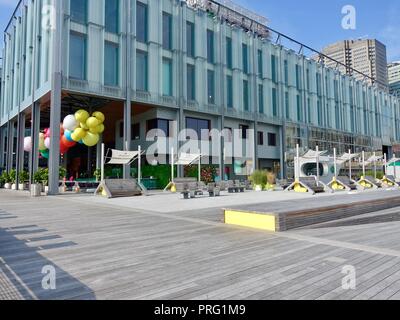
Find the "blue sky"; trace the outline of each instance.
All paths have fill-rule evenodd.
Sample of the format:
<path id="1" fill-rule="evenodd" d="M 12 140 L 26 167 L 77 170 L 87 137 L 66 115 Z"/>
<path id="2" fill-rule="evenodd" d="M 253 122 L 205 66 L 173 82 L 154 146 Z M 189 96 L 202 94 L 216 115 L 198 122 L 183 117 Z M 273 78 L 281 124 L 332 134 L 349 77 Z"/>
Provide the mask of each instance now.
<path id="1" fill-rule="evenodd" d="M 239 4 L 267 17 L 270 21 L 271 27 L 319 50 L 325 45 L 343 39 L 352 39 L 362 37 L 376 38 L 387 45 L 389 61 L 400 60 L 400 0 L 394 0 L 234 0 Z M 351 4 L 356 8 L 357 16 L 357 30 L 344 30 L 341 26 L 342 15 L 341 11 L 343 6 Z M 0 0 L 0 29 L 4 29 L 15 6 L 17 0 Z"/>

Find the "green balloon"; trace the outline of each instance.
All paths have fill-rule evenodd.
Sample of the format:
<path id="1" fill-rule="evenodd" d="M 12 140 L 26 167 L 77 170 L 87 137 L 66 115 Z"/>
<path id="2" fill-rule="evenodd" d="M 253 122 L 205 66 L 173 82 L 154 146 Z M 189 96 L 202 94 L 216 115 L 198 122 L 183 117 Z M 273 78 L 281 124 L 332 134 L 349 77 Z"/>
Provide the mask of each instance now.
<path id="1" fill-rule="evenodd" d="M 49 159 L 49 150 L 44 150 L 40 152 L 43 158 L 48 159 Z"/>

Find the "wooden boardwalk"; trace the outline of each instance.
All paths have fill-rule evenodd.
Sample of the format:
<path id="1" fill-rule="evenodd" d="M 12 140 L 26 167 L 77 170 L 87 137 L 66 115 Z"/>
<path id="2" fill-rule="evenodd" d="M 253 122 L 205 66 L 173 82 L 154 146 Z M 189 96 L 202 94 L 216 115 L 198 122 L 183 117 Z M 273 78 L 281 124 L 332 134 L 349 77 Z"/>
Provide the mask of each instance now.
<path id="1" fill-rule="evenodd" d="M 275 234 L 224 225 L 222 211 L 214 208 L 174 212 L 162 212 L 138 210 L 124 206 L 119 207 L 115 201 L 110 205 L 88 201 L 88 197 L 53 197 L 32 199 L 23 194 L 0 190 L 0 299 L 400 299 L 400 208 L 396 208 L 279 234 Z M 355 266 L 357 290 L 343 290 L 342 285 L 342 268 L 347 265 Z M 56 290 L 44 290 L 41 283 L 43 278 L 42 269 L 46 264 L 56 268 Z"/>

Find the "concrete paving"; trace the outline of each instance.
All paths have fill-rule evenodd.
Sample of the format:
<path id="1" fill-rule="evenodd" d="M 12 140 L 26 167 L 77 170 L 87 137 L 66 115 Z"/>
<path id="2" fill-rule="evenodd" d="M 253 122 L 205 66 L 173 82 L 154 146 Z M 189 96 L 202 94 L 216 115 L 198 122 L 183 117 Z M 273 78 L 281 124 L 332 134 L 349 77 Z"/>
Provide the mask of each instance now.
<path id="1" fill-rule="evenodd" d="M 314 196 L 290 193 L 248 193 L 209 199 L 180 200 L 178 195 L 167 194 L 136 198 L 108 200 L 87 195 L 83 196 L 70 195 L 54 197 L 30 198 L 24 193 L 0 190 L 0 299 L 400 299 L 400 207 L 277 234 L 223 225 L 221 207 L 234 204 L 261 203 L 267 199 L 272 203 L 290 197 L 294 202 L 301 199 L 313 199 Z M 54 266 L 56 273 L 56 290 L 45 290 L 42 285 L 44 266 Z M 355 267 L 356 290 L 346 290 L 342 286 L 344 266 Z M 332 195 L 346 201 L 346 194 Z M 320 195 L 318 199 L 330 196 Z"/>

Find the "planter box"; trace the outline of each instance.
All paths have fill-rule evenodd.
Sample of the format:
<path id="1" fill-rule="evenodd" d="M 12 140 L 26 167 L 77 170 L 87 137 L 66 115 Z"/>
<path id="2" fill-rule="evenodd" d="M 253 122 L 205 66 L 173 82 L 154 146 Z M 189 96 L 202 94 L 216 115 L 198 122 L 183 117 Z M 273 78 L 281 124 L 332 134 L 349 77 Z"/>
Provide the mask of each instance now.
<path id="1" fill-rule="evenodd" d="M 11 185 L 10 183 L 6 183 L 4 186 L 4 188 L 10 190 L 12 186 Z"/>
<path id="2" fill-rule="evenodd" d="M 31 187 L 31 196 L 34 197 L 39 197 L 41 196 L 42 186 L 41 184 L 32 184 Z"/>
<path id="3" fill-rule="evenodd" d="M 11 188 L 12 190 L 16 190 L 16 184 L 14 184 L 16 183 L 12 184 Z"/>

